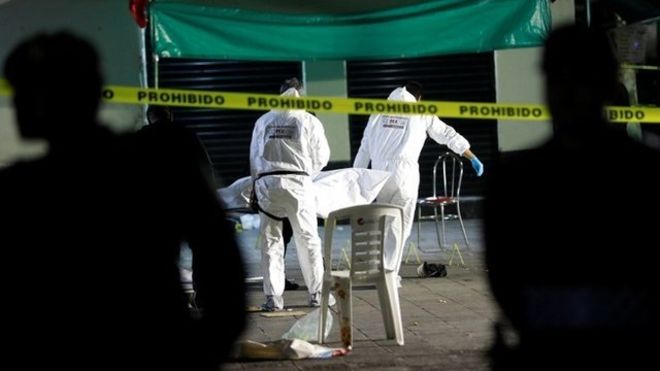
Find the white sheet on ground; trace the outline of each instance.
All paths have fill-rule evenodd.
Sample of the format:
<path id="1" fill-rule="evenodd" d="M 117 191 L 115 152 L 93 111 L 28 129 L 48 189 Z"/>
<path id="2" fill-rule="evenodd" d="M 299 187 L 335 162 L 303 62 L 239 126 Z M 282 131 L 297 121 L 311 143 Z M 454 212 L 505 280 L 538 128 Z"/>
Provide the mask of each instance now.
<path id="1" fill-rule="evenodd" d="M 342 348 L 331 348 L 311 343 L 298 339 L 282 339 L 276 341 L 261 343 L 249 340 L 238 342 L 232 358 L 239 359 L 266 360 L 278 360 L 291 359 L 296 360 L 310 358 L 329 358 L 346 355 L 350 352 Z"/>
<path id="2" fill-rule="evenodd" d="M 341 208 L 372 203 L 391 174 L 389 172 L 359 168 L 347 168 L 321 172 L 314 180 L 317 205 L 317 215 L 321 218 L 326 218 L 330 212 Z M 218 190 L 218 194 L 228 209 L 238 209 L 249 208 L 249 200 L 252 184 L 250 177 L 245 177 L 237 180 L 227 187 Z"/>

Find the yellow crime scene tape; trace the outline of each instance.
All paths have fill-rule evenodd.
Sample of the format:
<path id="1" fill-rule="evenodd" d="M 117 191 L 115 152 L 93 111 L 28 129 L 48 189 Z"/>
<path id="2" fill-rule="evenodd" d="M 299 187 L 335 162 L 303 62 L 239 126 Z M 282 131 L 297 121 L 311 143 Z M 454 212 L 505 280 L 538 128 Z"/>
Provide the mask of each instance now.
<path id="1" fill-rule="evenodd" d="M 101 96 L 106 103 L 141 104 L 220 109 L 263 110 L 275 110 L 299 109 L 309 111 L 365 115 L 376 114 L 429 114 L 447 118 L 505 120 L 536 121 L 547 121 L 551 118 L 546 107 L 539 104 L 431 101 L 416 103 L 410 103 L 380 99 L 343 98 L 339 97 L 308 96 L 299 98 L 268 94 L 244 93 L 213 91 L 174 89 L 159 89 L 122 86 L 106 86 Z M 660 108 L 612 106 L 606 108 L 606 115 L 611 122 L 622 122 L 660 123 Z M 0 95 L 10 95 L 11 91 L 5 80 L 0 79 Z"/>

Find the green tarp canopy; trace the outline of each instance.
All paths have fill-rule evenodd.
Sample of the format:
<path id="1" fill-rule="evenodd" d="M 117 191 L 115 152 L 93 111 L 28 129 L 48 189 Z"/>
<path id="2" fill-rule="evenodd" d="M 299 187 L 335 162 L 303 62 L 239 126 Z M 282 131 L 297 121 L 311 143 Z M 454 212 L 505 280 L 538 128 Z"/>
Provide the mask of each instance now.
<path id="1" fill-rule="evenodd" d="M 305 1 L 156 0 L 151 2 L 149 12 L 153 52 L 163 57 L 208 58 L 218 59 L 291 61 L 306 60 L 340 60 L 400 58 L 487 51 L 499 49 L 537 46 L 542 44 L 551 26 L 549 0 L 434 0 L 430 1 L 408 0 L 383 0 L 375 2 Z"/>

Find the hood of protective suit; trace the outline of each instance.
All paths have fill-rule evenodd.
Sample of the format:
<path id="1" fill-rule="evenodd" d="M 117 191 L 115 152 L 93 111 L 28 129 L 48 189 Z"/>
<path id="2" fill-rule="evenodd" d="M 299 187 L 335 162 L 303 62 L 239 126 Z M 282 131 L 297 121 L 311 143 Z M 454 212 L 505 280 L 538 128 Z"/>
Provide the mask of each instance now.
<path id="1" fill-rule="evenodd" d="M 400 87 L 395 89 L 395 90 L 391 92 L 387 99 L 390 100 L 402 101 L 407 102 L 416 102 L 416 100 L 414 96 L 409 92 L 407 90 L 405 87 Z"/>
<path id="2" fill-rule="evenodd" d="M 300 95 L 299 91 L 295 88 L 292 87 L 281 93 L 281 96 L 287 96 L 296 97 L 300 97 Z"/>

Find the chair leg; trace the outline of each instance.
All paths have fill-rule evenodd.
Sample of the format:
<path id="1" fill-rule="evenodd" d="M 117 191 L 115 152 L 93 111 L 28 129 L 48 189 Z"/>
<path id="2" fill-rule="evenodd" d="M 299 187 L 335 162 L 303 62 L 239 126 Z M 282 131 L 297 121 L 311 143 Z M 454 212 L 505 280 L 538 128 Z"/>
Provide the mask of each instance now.
<path id="1" fill-rule="evenodd" d="M 375 285 L 378 290 L 378 301 L 380 304 L 380 313 L 383 317 L 383 323 L 385 326 L 385 334 L 388 339 L 392 339 L 394 336 L 394 328 L 392 320 L 392 309 L 389 307 L 391 306 L 387 291 L 387 284 L 384 282 L 379 282 Z"/>
<path id="2" fill-rule="evenodd" d="M 389 288 L 387 284 L 387 277 L 384 282 L 378 282 L 377 285 L 380 306 L 387 339 L 391 339 L 395 338 L 395 333 L 393 317 L 392 316 L 391 301 L 389 297 Z"/>
<path id="3" fill-rule="evenodd" d="M 321 312 L 320 315 L 320 321 L 318 327 L 317 338 L 319 344 L 323 344 L 325 339 L 324 340 L 324 335 L 326 331 L 326 324 L 328 312 L 329 294 L 331 282 L 324 280 L 322 286 L 322 293 L 320 307 Z"/>
<path id="4" fill-rule="evenodd" d="M 340 334 L 342 345 L 347 349 L 352 349 L 353 339 L 352 312 L 352 284 L 350 278 L 336 278 L 335 283 L 335 289 L 338 301 L 338 313 Z"/>
<path id="5" fill-rule="evenodd" d="M 441 210 L 441 216 L 442 228 L 443 248 L 447 247 L 446 237 L 445 220 L 444 205 L 442 205 L 440 206 Z"/>
<path id="6" fill-rule="evenodd" d="M 469 251 L 470 247 L 469 241 L 468 239 L 462 218 L 461 212 L 460 209 L 460 203 L 458 202 L 456 204 L 457 208 L 457 212 L 458 218 L 462 229 L 463 235 L 466 243 L 466 247 Z"/>
<path id="7" fill-rule="evenodd" d="M 434 220 L 437 240 L 440 250 L 444 249 L 443 241 L 443 237 L 442 237 L 440 232 L 440 228 L 438 224 L 438 217 L 437 208 L 434 207 Z"/>
<path id="8" fill-rule="evenodd" d="M 379 292 L 381 303 L 381 308 L 388 308 L 383 311 L 383 315 L 387 337 L 389 339 L 396 339 L 398 345 L 404 345 L 404 338 L 402 321 L 401 316 L 399 296 L 398 292 L 396 275 L 393 273 L 385 273 L 385 282 L 379 286 Z"/>

